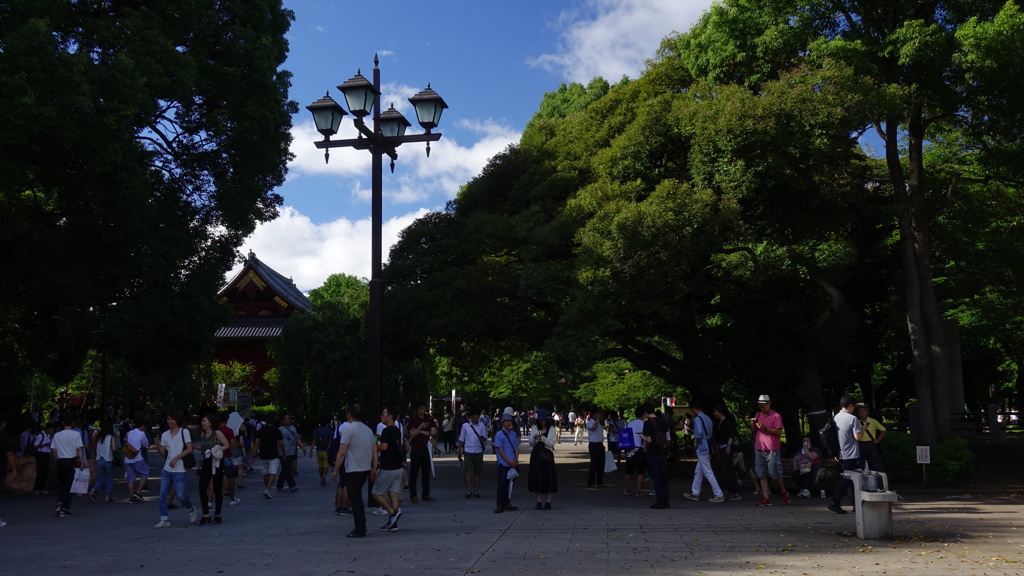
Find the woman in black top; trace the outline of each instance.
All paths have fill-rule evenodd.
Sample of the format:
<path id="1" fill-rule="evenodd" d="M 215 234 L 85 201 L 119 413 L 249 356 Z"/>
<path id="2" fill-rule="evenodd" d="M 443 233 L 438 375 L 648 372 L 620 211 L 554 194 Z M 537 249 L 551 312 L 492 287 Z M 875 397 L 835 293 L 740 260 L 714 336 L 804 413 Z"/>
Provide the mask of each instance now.
<path id="1" fill-rule="evenodd" d="M 718 455 L 715 459 L 715 475 L 724 491 L 729 493 L 728 500 L 737 500 L 741 498 L 736 472 L 734 468 L 734 454 L 741 454 L 737 436 L 735 421 L 722 402 L 717 402 L 713 414 L 715 418 L 715 426 L 713 434 L 714 442 L 712 453 Z"/>

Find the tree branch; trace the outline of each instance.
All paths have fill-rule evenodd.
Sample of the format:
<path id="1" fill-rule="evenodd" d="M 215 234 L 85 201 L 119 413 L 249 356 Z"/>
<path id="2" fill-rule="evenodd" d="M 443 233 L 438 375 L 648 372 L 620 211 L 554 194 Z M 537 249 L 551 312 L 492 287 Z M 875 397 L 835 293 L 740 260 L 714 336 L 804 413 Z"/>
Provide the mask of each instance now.
<path id="1" fill-rule="evenodd" d="M 948 188 L 945 199 L 942 205 L 933 213 L 932 218 L 936 218 L 945 212 L 953 204 L 955 191 L 961 183 L 979 183 L 987 186 L 990 180 L 989 176 L 982 179 L 964 177 L 962 174 L 957 174 L 953 179 Z"/>

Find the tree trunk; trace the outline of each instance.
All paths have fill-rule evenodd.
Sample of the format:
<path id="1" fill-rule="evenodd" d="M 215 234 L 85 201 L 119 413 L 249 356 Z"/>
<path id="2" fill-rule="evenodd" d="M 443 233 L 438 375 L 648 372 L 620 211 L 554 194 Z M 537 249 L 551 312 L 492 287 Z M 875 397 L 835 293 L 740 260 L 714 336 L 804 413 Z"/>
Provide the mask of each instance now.
<path id="1" fill-rule="evenodd" d="M 808 434 L 812 440 L 812 444 L 819 447 L 823 446 L 819 431 L 831 414 L 826 407 L 821 385 L 819 367 L 816 362 L 807 361 L 797 367 L 799 377 L 798 394 L 802 401 L 808 423 Z M 790 438 L 788 428 L 786 438 Z M 837 405 L 839 399 L 834 400 Z"/>

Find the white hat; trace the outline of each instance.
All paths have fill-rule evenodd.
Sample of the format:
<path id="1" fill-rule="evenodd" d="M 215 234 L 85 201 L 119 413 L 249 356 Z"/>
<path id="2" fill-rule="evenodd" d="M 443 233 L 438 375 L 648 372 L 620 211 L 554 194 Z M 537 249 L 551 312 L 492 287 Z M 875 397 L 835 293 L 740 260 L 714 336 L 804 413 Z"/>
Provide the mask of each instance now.
<path id="1" fill-rule="evenodd" d="M 758 401 L 759 404 L 771 403 L 771 401 L 770 396 L 766 394 L 763 394 L 759 396 Z"/>

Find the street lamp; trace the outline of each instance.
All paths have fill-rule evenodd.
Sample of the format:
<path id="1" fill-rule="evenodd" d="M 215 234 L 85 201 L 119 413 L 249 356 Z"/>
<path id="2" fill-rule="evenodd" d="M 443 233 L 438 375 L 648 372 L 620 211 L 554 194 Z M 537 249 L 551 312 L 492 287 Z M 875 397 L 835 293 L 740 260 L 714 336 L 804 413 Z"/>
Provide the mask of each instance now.
<path id="1" fill-rule="evenodd" d="M 375 54 L 372 83 L 360 73 L 336 87 L 341 91 L 359 133 L 356 139 L 331 140 L 338 130 L 346 111 L 327 94 L 307 107 L 313 115 L 316 128 L 325 138 L 314 145 L 325 150 L 325 162 L 329 162 L 329 148 L 348 147 L 370 151 L 372 159 L 372 243 L 369 316 L 368 320 L 369 348 L 368 414 L 371 419 L 379 417 L 381 409 L 381 391 L 383 379 L 383 349 L 382 326 L 383 322 L 382 247 L 382 205 L 383 155 L 389 155 L 392 173 L 398 156 L 396 150 L 403 143 L 425 142 L 427 157 L 430 152 L 430 142 L 439 140 L 443 134 L 430 132 L 439 124 L 441 113 L 449 106 L 429 87 L 409 99 L 416 112 L 418 121 L 426 133 L 406 135 L 406 128 L 411 124 L 393 105 L 383 113 L 380 108 L 380 82 L 379 59 Z M 372 114 L 372 127 L 367 126 L 363 119 Z"/>

